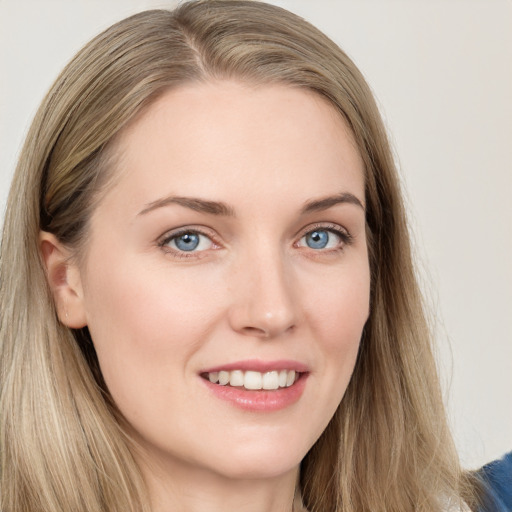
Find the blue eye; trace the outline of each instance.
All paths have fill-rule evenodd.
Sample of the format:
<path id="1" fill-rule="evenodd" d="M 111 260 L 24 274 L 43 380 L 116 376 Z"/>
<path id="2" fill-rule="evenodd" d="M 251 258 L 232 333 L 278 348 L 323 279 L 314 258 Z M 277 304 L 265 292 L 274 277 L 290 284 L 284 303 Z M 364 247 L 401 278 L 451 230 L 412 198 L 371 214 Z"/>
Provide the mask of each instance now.
<path id="1" fill-rule="evenodd" d="M 206 250 L 212 247 L 213 243 L 209 237 L 200 233 L 193 231 L 187 231 L 172 236 L 165 241 L 163 245 L 167 246 L 177 251 L 184 252 L 190 252 L 197 251 L 195 252 Z"/>
<path id="2" fill-rule="evenodd" d="M 186 233 L 174 239 L 174 242 L 177 248 L 184 251 L 192 251 L 196 249 L 199 245 L 200 240 L 198 234 L 194 233 Z"/>
<path id="3" fill-rule="evenodd" d="M 317 249 L 322 249 L 326 247 L 329 241 L 329 233 L 326 231 L 315 231 L 308 233 L 305 237 L 306 243 L 310 248 Z"/>
<path id="4" fill-rule="evenodd" d="M 339 245 L 342 240 L 341 236 L 333 231 L 328 229 L 315 229 L 302 237 L 299 243 L 302 246 L 306 246 L 312 249 L 318 250 L 335 248 Z"/>

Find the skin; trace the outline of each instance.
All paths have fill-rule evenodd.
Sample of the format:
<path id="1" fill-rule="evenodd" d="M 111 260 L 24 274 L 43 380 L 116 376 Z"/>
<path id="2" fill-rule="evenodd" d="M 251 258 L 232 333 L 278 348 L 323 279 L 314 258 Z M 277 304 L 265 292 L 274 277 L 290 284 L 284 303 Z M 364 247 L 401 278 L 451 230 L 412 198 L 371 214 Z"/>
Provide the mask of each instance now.
<path id="1" fill-rule="evenodd" d="M 365 225 L 363 164 L 352 137 L 340 115 L 325 100 L 311 92 L 282 85 L 253 86 L 223 81 L 185 86 L 166 93 L 126 129 L 118 141 L 115 185 L 108 190 L 91 218 L 88 249 L 79 266 L 69 262 L 67 252 L 51 234 L 41 233 L 41 246 L 61 321 L 74 328 L 88 324 L 107 386 L 141 448 L 136 455 L 146 476 L 155 511 L 178 510 L 209 512 L 232 510 L 261 511 L 291 511 L 300 461 L 325 429 L 343 396 L 354 367 L 363 327 L 368 317 L 370 283 Z M 246 411 L 216 397 L 199 374 L 207 368 L 249 359 L 298 361 L 309 368 L 304 392 L 296 403 L 277 411 Z M 197 251 L 180 252 L 169 237 L 181 227 L 204 233 Z M 187 205 L 164 201 L 172 195 L 223 203 L 229 215 L 199 211 Z M 330 244 L 322 249 L 309 247 L 306 234 L 317 229 L 328 235 Z M 358 199 L 321 205 L 304 213 L 305 204 L 342 194 Z"/>

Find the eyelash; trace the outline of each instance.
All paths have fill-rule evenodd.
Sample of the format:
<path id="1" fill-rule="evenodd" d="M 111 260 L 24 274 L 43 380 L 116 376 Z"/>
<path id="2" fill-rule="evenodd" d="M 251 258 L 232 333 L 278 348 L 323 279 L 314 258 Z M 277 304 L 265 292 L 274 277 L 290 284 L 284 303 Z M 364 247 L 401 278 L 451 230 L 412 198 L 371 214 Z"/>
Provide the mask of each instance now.
<path id="1" fill-rule="evenodd" d="M 331 254 L 343 251 L 346 247 L 351 245 L 353 241 L 353 236 L 344 228 L 335 224 L 327 224 L 317 223 L 319 224 L 310 225 L 304 230 L 301 233 L 298 240 L 294 245 L 296 245 L 306 236 L 316 231 L 325 231 L 334 234 L 340 238 L 340 244 L 336 247 L 328 249 L 311 249 L 314 253 L 321 254 Z"/>
<path id="2" fill-rule="evenodd" d="M 191 251 L 189 252 L 171 248 L 166 246 L 174 240 L 186 234 L 199 235 L 203 236 L 209 239 L 216 248 L 220 247 L 212 233 L 204 231 L 195 227 L 185 227 L 167 234 L 158 242 L 158 246 L 165 252 L 172 255 L 174 257 L 179 259 L 194 258 L 198 258 L 200 254 L 207 251 Z"/>
<path id="3" fill-rule="evenodd" d="M 186 234 L 199 235 L 207 237 L 215 248 L 219 248 L 220 244 L 216 242 L 215 238 L 212 233 L 193 227 L 185 227 L 167 234 L 158 242 L 158 246 L 165 252 L 176 258 L 182 259 L 191 258 L 198 258 L 204 252 L 208 250 L 198 251 L 191 251 L 189 252 L 171 248 L 166 245 Z M 309 226 L 301 232 L 297 242 L 293 243 L 296 248 L 300 241 L 306 236 L 316 231 L 325 231 L 334 234 L 340 238 L 340 243 L 337 247 L 326 249 L 310 249 L 314 253 L 323 254 L 336 253 L 342 251 L 353 242 L 353 237 L 346 229 L 334 224 L 322 224 L 320 223 Z"/>

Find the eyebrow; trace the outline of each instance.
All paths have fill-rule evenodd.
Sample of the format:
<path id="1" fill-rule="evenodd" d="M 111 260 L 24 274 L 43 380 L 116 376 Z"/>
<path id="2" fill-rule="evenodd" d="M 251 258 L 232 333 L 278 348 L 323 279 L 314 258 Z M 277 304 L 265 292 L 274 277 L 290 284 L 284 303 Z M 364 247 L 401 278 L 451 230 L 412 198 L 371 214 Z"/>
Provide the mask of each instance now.
<path id="1" fill-rule="evenodd" d="M 168 197 L 159 199 L 147 204 L 138 214 L 138 216 L 146 214 L 156 209 L 170 205 L 175 204 L 200 212 L 214 215 L 234 217 L 235 215 L 234 209 L 222 202 L 212 201 L 192 197 L 170 196 Z M 313 200 L 306 203 L 301 210 L 302 215 L 328 209 L 339 204 L 353 204 L 365 210 L 363 204 L 355 195 L 346 192 L 339 194 L 325 197 L 317 200 Z"/>
<path id="2" fill-rule="evenodd" d="M 234 210 L 229 206 L 224 203 L 189 197 L 172 196 L 160 199 L 147 204 L 137 215 L 144 215 L 158 208 L 164 207 L 172 204 L 176 204 L 196 211 L 214 215 L 225 216 L 235 216 Z"/>
<path id="3" fill-rule="evenodd" d="M 354 195 L 350 193 L 345 192 L 343 193 L 326 197 L 320 199 L 307 202 L 303 208 L 301 213 L 304 214 L 320 211 L 326 210 L 336 205 L 341 204 L 351 204 L 355 205 L 359 207 L 365 212 L 365 208 L 362 202 Z"/>

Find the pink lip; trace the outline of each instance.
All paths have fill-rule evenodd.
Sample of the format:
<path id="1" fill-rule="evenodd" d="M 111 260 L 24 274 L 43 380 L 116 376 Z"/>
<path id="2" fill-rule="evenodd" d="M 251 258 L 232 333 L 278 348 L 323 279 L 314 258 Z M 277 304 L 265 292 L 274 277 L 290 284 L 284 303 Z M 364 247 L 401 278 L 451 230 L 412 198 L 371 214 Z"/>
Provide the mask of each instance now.
<path id="1" fill-rule="evenodd" d="M 228 402 L 238 408 L 250 411 L 259 412 L 270 412 L 280 410 L 290 406 L 298 401 L 302 395 L 307 381 L 308 374 L 301 374 L 300 378 L 290 387 L 270 391 L 266 390 L 250 391 L 243 388 L 224 386 L 217 384 L 213 384 L 209 380 L 203 379 L 202 380 L 212 393 L 218 398 Z"/>
<path id="2" fill-rule="evenodd" d="M 282 370 L 294 370 L 300 373 L 305 373 L 309 371 L 309 368 L 304 364 L 291 360 L 261 361 L 263 360 L 243 360 L 245 361 L 240 361 L 208 368 L 201 371 L 200 373 L 209 373 L 223 371 L 241 370 L 244 371 L 255 371 L 263 373 L 271 371 Z"/>
<path id="3" fill-rule="evenodd" d="M 268 362 L 255 360 L 251 361 L 242 361 L 210 368 L 201 373 L 201 380 L 216 397 L 227 402 L 240 409 L 257 412 L 268 412 L 277 411 L 290 406 L 298 401 L 304 391 L 309 373 L 306 366 L 295 361 L 288 361 L 284 360 Z M 239 370 L 246 371 L 251 370 L 263 373 L 282 369 L 293 370 L 301 374 L 292 386 L 275 390 L 247 390 L 242 387 L 234 387 L 211 383 L 205 374 L 213 372 Z"/>

